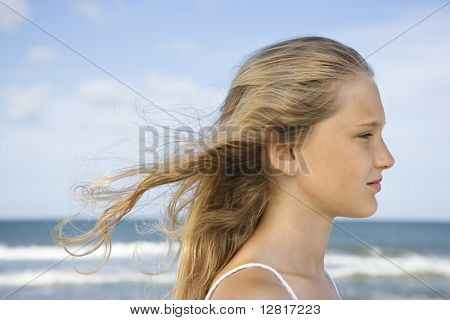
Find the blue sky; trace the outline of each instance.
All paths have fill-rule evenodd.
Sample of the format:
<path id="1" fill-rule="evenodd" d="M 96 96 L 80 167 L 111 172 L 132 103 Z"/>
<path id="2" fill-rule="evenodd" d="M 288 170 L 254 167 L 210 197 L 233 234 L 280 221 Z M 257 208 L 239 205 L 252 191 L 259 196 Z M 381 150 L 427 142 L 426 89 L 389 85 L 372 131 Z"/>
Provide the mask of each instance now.
<path id="1" fill-rule="evenodd" d="M 184 116 L 172 113 L 184 123 L 195 126 L 192 116 L 205 115 L 219 106 L 238 66 L 254 51 L 273 42 L 297 36 L 318 35 L 332 38 L 351 46 L 366 56 L 441 6 L 445 1 L 349 1 L 178 1 L 52 1 L 0 0 L 0 151 L 2 218 L 60 218 L 74 213 L 82 207 L 71 195 L 71 187 L 78 182 L 87 181 L 122 167 L 138 163 L 138 126 L 145 124 L 138 110 L 159 124 L 180 125 L 130 90 L 6 7 L 10 6 L 86 57 L 166 110 L 191 114 Z M 374 69 L 387 120 L 383 136 L 396 161 L 395 167 L 383 173 L 383 190 L 377 194 L 378 212 L 369 219 L 449 220 L 449 189 L 450 171 L 448 163 L 450 130 L 448 125 L 450 94 L 450 4 L 370 57 L 368 61 Z M 163 209 L 162 202 L 136 212 L 135 217 L 160 214 Z M 201 122 L 207 126 L 217 113 Z"/>

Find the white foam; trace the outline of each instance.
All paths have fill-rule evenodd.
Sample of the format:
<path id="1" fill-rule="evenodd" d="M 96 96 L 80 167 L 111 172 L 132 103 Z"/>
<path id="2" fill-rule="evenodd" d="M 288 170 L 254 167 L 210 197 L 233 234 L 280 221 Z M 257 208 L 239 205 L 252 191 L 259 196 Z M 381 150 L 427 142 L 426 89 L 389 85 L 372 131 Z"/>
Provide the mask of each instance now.
<path id="1" fill-rule="evenodd" d="M 450 256 L 426 256 L 411 252 L 387 258 L 400 267 L 394 265 L 384 258 L 377 255 L 361 255 L 341 253 L 328 251 L 325 257 L 325 265 L 333 278 L 364 277 L 410 277 L 407 273 L 419 276 L 430 275 L 446 278 L 450 278 Z M 90 275 L 80 275 L 74 269 L 60 270 L 51 270 L 33 281 L 31 285 L 109 283 L 130 282 L 140 282 L 148 280 L 165 283 L 173 281 L 173 274 L 164 273 L 160 276 L 153 277 L 143 274 L 131 264 L 120 262 L 112 272 L 104 269 Z M 27 266 L 26 261 L 59 261 L 70 255 L 61 248 L 56 246 L 28 246 L 8 247 L 0 244 L 0 261 L 19 261 L 21 265 Z M 112 243 L 111 260 L 118 259 L 132 259 L 135 248 L 141 261 L 150 261 L 150 265 L 159 262 L 161 258 L 166 257 L 168 250 L 168 242 L 149 242 L 142 241 L 127 243 Z M 42 269 L 31 270 L 27 269 L 19 269 L 14 271 L 10 270 L 0 273 L 0 285 L 19 286 L 41 273 Z M 103 250 L 99 248 L 98 252 L 80 259 L 97 259 L 102 256 Z M 175 253 L 179 245 L 174 242 L 171 253 Z"/>
<path id="2" fill-rule="evenodd" d="M 169 284 L 174 282 L 175 278 L 175 273 L 165 272 L 157 276 L 151 276 L 143 274 L 138 271 L 134 272 L 125 272 L 103 273 L 100 271 L 97 273 L 89 275 L 82 275 L 71 269 L 66 271 L 55 271 L 51 270 L 36 278 L 36 276 L 40 274 L 41 271 L 35 270 L 27 270 L 19 272 L 5 273 L 0 273 L 0 286 L 13 286 L 17 287 L 22 285 L 31 286 L 67 285 L 99 284 L 132 283 L 146 283 Z"/>
<path id="3" fill-rule="evenodd" d="M 325 264 L 333 277 L 338 278 L 351 277 L 357 275 L 372 277 L 393 276 L 391 277 L 408 276 L 407 272 L 414 274 L 433 274 L 437 276 L 450 277 L 450 260 L 448 257 L 426 256 L 414 253 L 409 254 L 396 257 L 388 257 L 389 260 L 379 256 L 362 256 L 347 254 L 329 254 L 325 256 Z"/>
<path id="4" fill-rule="evenodd" d="M 61 260 L 70 255 L 63 248 L 56 246 L 40 246 L 36 245 L 26 246 L 19 246 L 11 247 L 0 244 L 0 261 L 7 261 L 54 260 Z M 149 255 L 166 255 L 168 252 L 168 243 L 163 242 L 137 241 L 137 242 L 121 243 L 123 242 L 112 243 L 111 255 L 110 259 L 132 258 L 135 248 L 140 258 Z M 104 249 L 100 248 L 92 254 L 83 257 L 83 259 L 97 259 L 104 255 Z M 171 249 L 171 253 L 175 253 L 179 245 L 174 242 Z M 71 252 L 76 251 L 76 248 L 70 250 Z M 83 250 L 77 251 L 82 253 Z"/>

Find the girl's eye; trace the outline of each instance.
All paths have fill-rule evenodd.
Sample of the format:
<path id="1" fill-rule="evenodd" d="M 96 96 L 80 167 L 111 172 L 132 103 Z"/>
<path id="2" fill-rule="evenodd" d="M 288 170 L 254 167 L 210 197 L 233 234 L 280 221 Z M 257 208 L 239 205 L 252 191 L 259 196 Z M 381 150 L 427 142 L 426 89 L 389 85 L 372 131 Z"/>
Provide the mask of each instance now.
<path id="1" fill-rule="evenodd" d="M 369 136 L 373 136 L 374 135 L 370 133 L 366 133 L 366 134 L 360 136 L 361 138 L 368 139 Z"/>

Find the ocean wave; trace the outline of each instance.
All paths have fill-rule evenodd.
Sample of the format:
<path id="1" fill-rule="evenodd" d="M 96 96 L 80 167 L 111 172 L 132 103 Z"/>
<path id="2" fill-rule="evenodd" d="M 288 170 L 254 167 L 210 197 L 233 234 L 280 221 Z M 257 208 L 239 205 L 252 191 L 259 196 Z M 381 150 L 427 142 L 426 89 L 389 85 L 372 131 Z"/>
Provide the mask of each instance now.
<path id="1" fill-rule="evenodd" d="M 101 284 L 134 283 L 144 283 L 168 284 L 173 283 L 175 279 L 175 273 L 171 272 L 166 272 L 156 276 L 152 276 L 146 275 L 137 271 L 133 273 L 127 272 L 99 273 L 88 275 L 82 275 L 73 270 L 61 271 L 49 271 L 36 278 L 42 271 L 34 270 L 26 270 L 18 272 L 0 273 L 0 286 L 11 286 L 15 287 L 24 285 L 37 287 L 39 286 L 62 285 L 78 285 Z"/>
<path id="2" fill-rule="evenodd" d="M 15 261 L 44 260 L 60 260 L 65 258 L 70 254 L 62 248 L 57 246 L 41 246 L 37 245 L 25 246 L 16 246 L 12 247 L 3 245 L 0 244 L 0 261 Z M 125 243 L 121 242 L 113 243 L 112 246 L 110 259 L 115 259 L 132 258 L 135 249 L 139 257 L 150 255 L 166 255 L 168 252 L 168 244 L 165 242 L 151 242 L 139 241 Z M 84 259 L 98 259 L 104 255 L 104 249 L 100 248 L 97 251 L 82 258 Z M 177 243 L 173 243 L 170 253 L 175 254 L 179 246 Z M 70 249 L 71 253 L 77 250 L 75 249 Z M 86 250 L 79 250 L 80 253 Z"/>
<path id="3" fill-rule="evenodd" d="M 333 278 L 365 278 L 363 279 L 390 277 L 398 278 L 411 277 L 408 273 L 416 276 L 445 278 L 450 279 L 450 256 L 429 256 L 410 251 L 399 250 L 399 255 L 383 257 L 375 254 L 348 253 L 330 250 L 325 254 L 325 265 Z M 44 283 L 77 283 L 106 282 L 141 281 L 147 277 L 136 270 L 137 274 L 129 273 L 128 262 L 122 264 L 121 259 L 133 259 L 133 253 L 135 249 L 141 261 L 149 261 L 147 265 L 160 264 L 161 258 L 166 257 L 168 252 L 168 242 L 161 242 L 139 241 L 126 243 L 120 242 L 112 244 L 111 260 L 117 259 L 120 263 L 115 265 L 118 269 L 114 270 L 113 275 L 103 274 L 102 271 L 88 276 L 80 275 L 74 270 L 62 271 L 58 273 L 49 273 Z M 20 246 L 10 247 L 0 244 L 0 261 L 8 261 L 9 266 L 5 266 L 4 270 L 0 274 L 0 285 L 14 284 L 23 283 L 28 274 L 38 274 L 42 271 L 36 267 L 42 261 L 58 261 L 68 257 L 68 253 L 63 249 L 56 246 Z M 83 260 L 98 259 L 102 257 L 104 251 L 100 249 L 92 254 L 78 259 Z M 174 242 L 171 251 L 173 257 L 179 245 Z M 383 254 L 387 250 L 377 247 L 377 251 Z M 32 267 L 26 261 L 33 261 L 34 266 Z M 73 276 L 80 280 L 72 280 Z"/>
<path id="4" fill-rule="evenodd" d="M 372 245 L 369 247 L 358 245 L 348 245 L 346 246 L 341 246 L 337 247 L 335 246 L 331 246 L 327 249 L 327 253 L 331 253 L 348 254 L 348 253 L 363 256 L 376 256 L 378 255 L 374 250 L 388 257 L 402 256 L 406 256 L 408 255 L 418 253 L 413 250 L 408 249 L 404 248 L 394 247 L 386 247 L 388 246 L 383 247 Z"/>
<path id="5" fill-rule="evenodd" d="M 329 254 L 325 256 L 325 265 L 332 276 L 336 278 L 364 278 L 387 277 L 411 277 L 408 273 L 418 276 L 429 276 L 450 278 L 450 260 L 448 257 L 432 256 L 426 256 L 414 253 L 409 254 L 396 257 L 385 258 L 381 256 L 362 256 L 347 254 Z"/>
<path id="6" fill-rule="evenodd" d="M 428 276 L 450 279 L 450 260 L 435 257 L 431 258 L 418 255 L 405 258 L 389 259 L 402 268 L 400 269 L 383 258 L 369 257 L 361 257 L 350 255 L 331 255 L 326 256 L 325 263 L 326 267 L 333 279 L 346 279 L 350 278 L 366 280 L 386 277 L 399 279 L 402 278 L 411 278 L 410 273 L 416 276 L 424 278 Z M 0 273 L 0 286 L 21 286 L 25 284 L 29 286 L 74 285 L 105 284 L 110 284 L 125 283 L 172 284 L 175 279 L 175 272 L 172 271 L 164 272 L 156 276 L 146 275 L 138 270 L 130 271 L 131 267 L 126 270 L 123 266 L 122 268 L 113 270 L 103 269 L 96 273 L 88 275 L 79 274 L 73 269 L 55 270 L 51 270 L 39 276 L 42 272 L 42 270 L 35 269 L 12 271 Z"/>

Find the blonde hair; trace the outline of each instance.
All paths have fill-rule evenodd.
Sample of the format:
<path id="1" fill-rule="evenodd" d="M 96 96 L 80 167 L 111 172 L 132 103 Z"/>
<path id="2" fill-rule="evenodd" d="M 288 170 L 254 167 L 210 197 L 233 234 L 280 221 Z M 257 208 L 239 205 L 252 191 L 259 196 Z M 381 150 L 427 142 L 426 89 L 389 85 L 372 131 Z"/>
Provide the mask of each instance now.
<path id="1" fill-rule="evenodd" d="M 87 201 L 95 203 L 105 201 L 109 204 L 92 229 L 80 236 L 68 237 L 62 235 L 62 228 L 69 220 L 61 220 L 53 231 L 52 236 L 55 242 L 67 250 L 67 246 L 85 244 L 101 238 L 93 249 L 81 255 L 89 254 L 103 244 L 109 249 L 101 266 L 106 263 L 110 252 L 110 235 L 115 226 L 133 207 L 146 191 L 156 187 L 177 182 L 177 187 L 171 196 L 165 214 L 170 224 L 159 226 L 170 240 L 180 244 L 175 259 L 180 259 L 171 299 L 204 299 L 213 279 L 226 265 L 255 230 L 271 197 L 272 192 L 264 150 L 267 142 L 274 141 L 275 133 L 279 143 L 301 144 L 315 124 L 335 114 L 339 109 L 337 95 L 341 81 L 350 80 L 361 74 L 373 77 L 373 70 L 357 51 L 335 40 L 316 36 L 308 36 L 281 41 L 258 50 L 242 64 L 230 86 L 228 93 L 220 109 L 220 115 L 213 126 L 215 134 L 206 137 L 204 141 L 190 141 L 185 147 L 200 146 L 199 150 L 184 154 L 173 155 L 158 163 L 126 169 L 115 175 L 101 179 L 83 188 Z M 113 191 L 105 187 L 116 180 L 144 174 L 143 178 L 133 186 L 119 190 Z"/>

